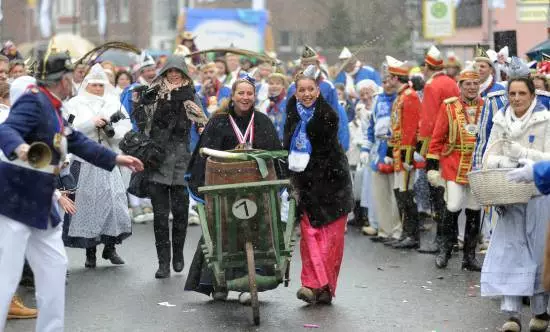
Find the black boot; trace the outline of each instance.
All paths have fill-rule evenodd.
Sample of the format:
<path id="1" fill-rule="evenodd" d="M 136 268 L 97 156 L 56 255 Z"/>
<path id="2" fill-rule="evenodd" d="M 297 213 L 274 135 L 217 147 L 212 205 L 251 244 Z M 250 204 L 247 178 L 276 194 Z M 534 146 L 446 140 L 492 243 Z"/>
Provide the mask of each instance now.
<path id="1" fill-rule="evenodd" d="M 462 269 L 470 271 L 481 271 L 481 264 L 477 260 L 475 256 L 476 247 L 478 242 L 480 227 L 480 222 L 481 216 L 479 210 L 474 210 L 466 209 L 466 224 L 464 238 Z"/>
<path id="2" fill-rule="evenodd" d="M 441 268 L 445 268 L 448 264 L 448 262 L 452 254 L 453 242 L 454 226 L 458 221 L 459 216 L 461 211 L 453 212 L 446 210 L 439 226 L 441 235 L 440 236 L 441 241 L 440 244 L 440 249 L 438 255 L 436 256 L 435 263 L 436 267 Z"/>
<path id="3" fill-rule="evenodd" d="M 168 278 L 170 275 L 171 248 L 170 241 L 162 244 L 156 244 L 157 253 L 159 264 L 159 268 L 155 274 L 155 278 L 159 279 Z"/>
<path id="4" fill-rule="evenodd" d="M 417 207 L 414 201 L 414 192 L 411 190 L 407 190 L 409 191 L 400 192 L 398 196 L 401 201 L 401 206 L 403 218 L 403 226 L 404 240 L 396 244 L 392 245 L 393 248 L 400 249 L 412 249 L 417 248 L 419 244 L 418 240 L 419 224 L 418 214 Z"/>
<path id="5" fill-rule="evenodd" d="M 179 242 L 174 241 L 172 244 L 172 248 L 173 254 L 172 262 L 173 268 L 175 272 L 180 272 L 183 270 L 184 266 L 184 258 L 183 251 L 184 243 L 182 242 L 177 241 Z"/>
<path id="6" fill-rule="evenodd" d="M 110 260 L 111 263 L 115 265 L 121 265 L 125 264 L 124 260 L 119 256 L 117 252 L 114 244 L 109 244 L 104 246 L 104 249 L 102 253 L 102 258 L 106 260 Z"/>
<path id="7" fill-rule="evenodd" d="M 96 247 L 92 247 L 90 248 L 86 248 L 86 256 L 85 267 L 88 268 L 95 268 L 96 266 L 96 251 L 97 251 Z"/>

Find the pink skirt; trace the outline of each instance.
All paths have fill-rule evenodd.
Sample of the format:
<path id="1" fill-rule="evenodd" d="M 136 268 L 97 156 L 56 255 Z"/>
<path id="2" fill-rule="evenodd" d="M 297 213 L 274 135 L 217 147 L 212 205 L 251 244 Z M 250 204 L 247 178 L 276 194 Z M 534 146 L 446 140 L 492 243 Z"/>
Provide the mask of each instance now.
<path id="1" fill-rule="evenodd" d="M 302 264 L 301 280 L 302 286 L 314 289 L 319 289 L 328 286 L 333 297 L 335 293 L 339 273 L 343 256 L 344 244 L 345 227 L 347 220 L 347 215 L 342 216 L 334 221 L 319 228 L 315 228 L 311 226 L 307 213 L 304 213 L 300 224 L 301 230 L 301 240 L 300 245 Z"/>

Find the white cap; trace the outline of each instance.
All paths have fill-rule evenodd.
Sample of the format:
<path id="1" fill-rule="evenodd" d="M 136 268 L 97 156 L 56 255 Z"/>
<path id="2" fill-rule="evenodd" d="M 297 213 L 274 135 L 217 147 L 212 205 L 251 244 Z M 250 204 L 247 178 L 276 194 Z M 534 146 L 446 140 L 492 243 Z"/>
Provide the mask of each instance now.
<path id="1" fill-rule="evenodd" d="M 443 61 L 440 50 L 434 45 L 432 45 L 427 53 L 425 58 L 425 62 L 432 66 L 437 67 L 439 67 L 443 65 Z"/>
<path id="2" fill-rule="evenodd" d="M 511 58 L 509 56 L 509 48 L 508 46 L 504 46 L 498 53 L 498 55 L 503 57 L 505 62 L 511 63 Z"/>
<path id="3" fill-rule="evenodd" d="M 143 51 L 140 56 L 139 66 L 138 70 L 141 70 L 146 67 L 151 66 L 155 66 L 156 64 L 155 60 L 145 51 Z"/>
<path id="4" fill-rule="evenodd" d="M 89 84 L 102 84 L 104 85 L 109 83 L 109 80 L 107 75 L 101 64 L 97 63 L 96 62 L 91 68 L 88 74 L 86 75 L 85 80 L 86 85 Z"/>
<path id="5" fill-rule="evenodd" d="M 339 59 L 342 60 L 346 60 L 352 57 L 352 53 L 350 51 L 347 47 L 344 47 L 341 52 L 339 56 Z"/>
<path id="6" fill-rule="evenodd" d="M 36 85 L 36 80 L 34 77 L 28 76 L 21 76 L 14 80 L 10 85 L 10 104 L 13 105 L 22 94 L 32 85 Z"/>
<path id="7" fill-rule="evenodd" d="M 486 51 L 486 52 L 489 58 L 493 63 L 497 61 L 498 59 L 498 57 L 497 52 L 491 49 L 490 49 Z"/>

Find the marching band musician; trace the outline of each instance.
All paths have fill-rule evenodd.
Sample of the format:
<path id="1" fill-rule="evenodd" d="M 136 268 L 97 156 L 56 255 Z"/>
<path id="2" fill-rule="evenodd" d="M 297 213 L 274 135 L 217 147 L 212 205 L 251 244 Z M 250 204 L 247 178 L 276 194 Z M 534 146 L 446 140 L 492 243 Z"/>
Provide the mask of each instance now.
<path id="1" fill-rule="evenodd" d="M 50 48 L 37 66 L 38 87 L 33 87 L 14 104 L 6 121 L 0 125 L 0 147 L 5 155 L 0 162 L 0 196 L 4 198 L 0 204 L 0 318 L 1 330 L 6 319 L 10 302 L 20 279 L 25 257 L 27 258 L 35 274 L 36 296 L 39 313 L 37 321 L 36 330 L 41 332 L 62 331 L 64 324 L 65 282 L 67 267 L 67 259 L 61 236 L 62 232 L 61 218 L 52 207 L 52 198 L 55 187 L 55 177 L 68 151 L 106 170 L 112 170 L 117 164 L 136 170 L 143 170 L 143 163 L 134 157 L 118 155 L 87 138 L 83 134 L 69 128 L 62 116 L 62 101 L 72 94 L 72 66 L 69 55 Z M 49 151 L 50 158 L 40 158 L 46 165 L 39 169 L 27 161 L 34 161 L 34 154 L 36 143 L 41 143 L 45 151 Z"/>

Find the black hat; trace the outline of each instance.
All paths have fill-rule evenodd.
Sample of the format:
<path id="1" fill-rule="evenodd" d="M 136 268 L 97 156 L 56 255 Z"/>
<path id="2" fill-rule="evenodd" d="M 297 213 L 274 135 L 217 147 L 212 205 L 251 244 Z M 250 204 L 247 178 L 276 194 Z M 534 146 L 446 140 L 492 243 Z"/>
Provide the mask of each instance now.
<path id="1" fill-rule="evenodd" d="M 39 81 L 56 81 L 60 79 L 64 74 L 69 73 L 74 71 L 74 65 L 72 64 L 70 56 L 68 52 L 59 52 L 51 42 L 49 46 L 43 57 L 37 61 L 37 62 L 34 74 L 35 74 L 35 78 Z"/>

